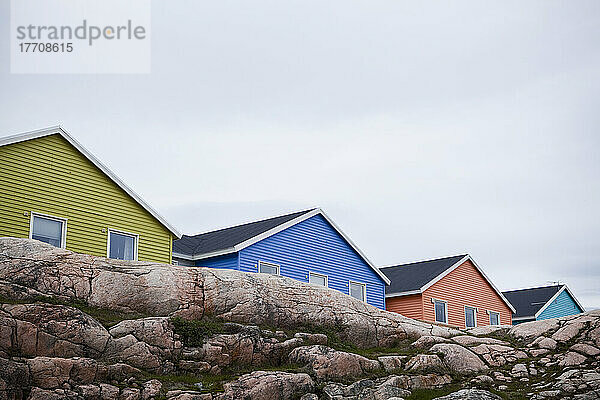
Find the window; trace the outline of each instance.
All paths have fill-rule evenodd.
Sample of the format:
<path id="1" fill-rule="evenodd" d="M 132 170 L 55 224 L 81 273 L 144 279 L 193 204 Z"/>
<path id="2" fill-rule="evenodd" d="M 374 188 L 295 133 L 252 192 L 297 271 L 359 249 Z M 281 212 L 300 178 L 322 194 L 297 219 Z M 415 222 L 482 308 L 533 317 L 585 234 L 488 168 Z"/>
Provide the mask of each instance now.
<path id="1" fill-rule="evenodd" d="M 279 265 L 275 264 L 268 263 L 260 261 L 259 262 L 259 272 L 268 274 L 279 275 Z"/>
<path id="2" fill-rule="evenodd" d="M 446 302 L 438 300 L 433 300 L 434 304 L 435 312 L 435 321 L 438 322 L 443 323 L 447 323 L 447 306 Z"/>
<path id="3" fill-rule="evenodd" d="M 490 325 L 500 325 L 499 314 L 498 312 L 489 311 L 490 323 Z"/>
<path id="4" fill-rule="evenodd" d="M 476 326 L 476 308 L 467 306 L 465 306 L 465 325 L 467 328 L 471 328 Z"/>
<path id="5" fill-rule="evenodd" d="M 52 245 L 56 247 L 64 248 L 66 240 L 66 219 L 36 214 L 32 213 L 30 232 L 30 238 L 38 240 Z"/>
<path id="6" fill-rule="evenodd" d="M 326 275 L 310 272 L 309 273 L 309 283 L 310 283 L 327 287 L 328 285 L 328 278 Z"/>
<path id="7" fill-rule="evenodd" d="M 349 285 L 349 294 L 353 297 L 364 302 L 366 302 L 366 285 L 361 283 L 354 282 L 350 282 Z"/>
<path id="8" fill-rule="evenodd" d="M 108 257 L 113 259 L 128 260 L 137 260 L 138 235 L 112 230 L 109 229 L 108 241 Z"/>

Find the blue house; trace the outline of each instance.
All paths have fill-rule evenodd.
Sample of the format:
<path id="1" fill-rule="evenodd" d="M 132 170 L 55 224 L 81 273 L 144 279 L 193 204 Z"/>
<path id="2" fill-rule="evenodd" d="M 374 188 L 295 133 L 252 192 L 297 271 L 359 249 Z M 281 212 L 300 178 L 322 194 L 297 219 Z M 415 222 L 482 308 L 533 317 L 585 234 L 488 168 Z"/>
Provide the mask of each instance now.
<path id="1" fill-rule="evenodd" d="M 550 286 L 522 289 L 503 292 L 503 294 L 515 308 L 516 312 L 513 315 L 513 325 L 525 322 L 554 318 L 578 314 L 585 311 L 577 299 L 566 285 L 554 285 Z"/>
<path id="2" fill-rule="evenodd" d="M 305 282 L 328 287 L 357 298 L 381 309 L 385 309 L 385 286 L 390 283 L 388 279 L 336 225 L 322 210 L 317 208 L 276 217 L 192 236 L 184 235 L 181 239 L 173 241 L 173 261 L 179 265 L 232 269 L 247 272 L 276 274 Z"/>

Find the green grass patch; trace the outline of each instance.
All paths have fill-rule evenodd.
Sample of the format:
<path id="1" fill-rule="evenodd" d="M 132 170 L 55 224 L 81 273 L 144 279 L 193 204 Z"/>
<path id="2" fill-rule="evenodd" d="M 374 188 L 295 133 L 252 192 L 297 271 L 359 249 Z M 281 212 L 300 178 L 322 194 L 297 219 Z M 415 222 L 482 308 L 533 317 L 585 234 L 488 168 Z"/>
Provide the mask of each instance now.
<path id="1" fill-rule="evenodd" d="M 43 303 L 55 305 L 61 305 L 76 308 L 92 317 L 103 325 L 104 327 L 109 328 L 124 320 L 137 319 L 148 316 L 137 313 L 130 313 L 92 306 L 81 300 L 77 299 L 62 299 L 57 297 L 47 296 L 38 296 L 28 299 L 13 299 L 0 296 L 0 303 L 7 304 L 24 304 Z"/>
<path id="2" fill-rule="evenodd" d="M 173 317 L 170 320 L 174 328 L 174 332 L 179 335 L 184 345 L 190 347 L 198 347 L 203 345 L 205 339 L 213 335 L 225 332 L 223 321 L 210 317 L 206 317 L 201 320 L 189 320 L 179 317 Z"/>
<path id="3" fill-rule="evenodd" d="M 377 347 L 362 349 L 358 348 L 354 348 L 352 352 L 363 356 L 369 358 L 375 359 L 380 356 L 393 355 L 403 355 L 409 358 L 415 355 L 419 354 L 424 353 L 424 351 L 413 346 L 410 345 L 415 339 L 406 339 L 399 342 L 393 347 Z"/>
<path id="4" fill-rule="evenodd" d="M 416 389 L 412 390 L 410 395 L 405 400 L 429 400 L 434 399 L 438 397 L 447 395 L 461 389 L 460 388 L 460 385 L 448 385 L 444 387 L 437 389 Z"/>

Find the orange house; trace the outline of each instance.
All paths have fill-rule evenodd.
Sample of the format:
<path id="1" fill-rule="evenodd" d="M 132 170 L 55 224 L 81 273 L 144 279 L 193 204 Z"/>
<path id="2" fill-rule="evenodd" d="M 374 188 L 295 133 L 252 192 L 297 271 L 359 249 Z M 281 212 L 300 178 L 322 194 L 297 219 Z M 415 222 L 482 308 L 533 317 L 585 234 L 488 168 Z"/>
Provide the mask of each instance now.
<path id="1" fill-rule="evenodd" d="M 414 319 L 462 328 L 468 328 L 487 325 L 511 325 L 514 308 L 483 272 L 469 254 L 379 268 L 392 283 L 386 287 L 386 310 L 398 313 Z"/>

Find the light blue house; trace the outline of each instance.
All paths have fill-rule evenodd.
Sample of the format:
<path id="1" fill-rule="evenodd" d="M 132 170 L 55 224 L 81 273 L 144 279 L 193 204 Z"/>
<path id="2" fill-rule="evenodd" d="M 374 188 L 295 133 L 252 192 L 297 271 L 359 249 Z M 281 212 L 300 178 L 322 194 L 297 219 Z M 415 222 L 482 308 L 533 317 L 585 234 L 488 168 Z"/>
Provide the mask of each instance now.
<path id="1" fill-rule="evenodd" d="M 578 314 L 585 311 L 579 302 L 567 286 L 563 285 L 556 285 L 516 290 L 503 292 L 504 295 L 517 310 L 513 315 L 513 324 L 517 324 L 525 322 L 554 318 Z"/>
<path id="2" fill-rule="evenodd" d="M 389 282 L 388 278 L 375 267 L 360 250 L 321 209 L 316 208 L 192 236 L 184 235 L 181 239 L 173 241 L 173 261 L 179 265 L 227 268 L 247 272 L 277 274 L 305 282 L 328 287 L 357 298 L 381 309 L 385 309 L 385 287 Z"/>

